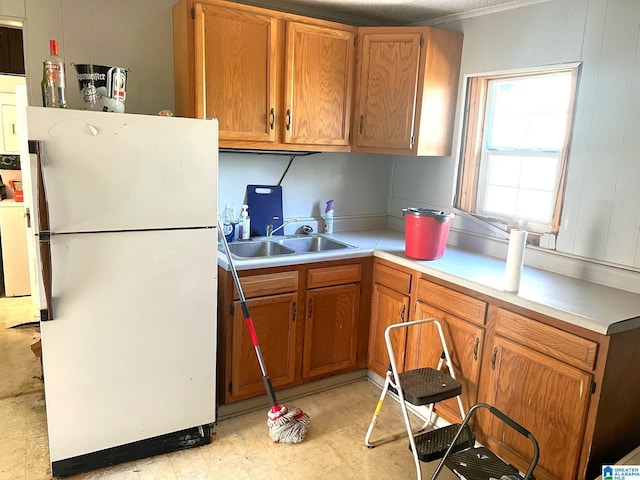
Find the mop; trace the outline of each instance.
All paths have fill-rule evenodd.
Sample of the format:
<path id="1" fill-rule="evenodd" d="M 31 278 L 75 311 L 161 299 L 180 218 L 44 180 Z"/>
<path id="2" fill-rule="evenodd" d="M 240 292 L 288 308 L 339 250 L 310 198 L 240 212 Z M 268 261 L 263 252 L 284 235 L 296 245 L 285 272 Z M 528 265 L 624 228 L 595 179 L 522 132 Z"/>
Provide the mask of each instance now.
<path id="1" fill-rule="evenodd" d="M 272 406 L 268 413 L 267 424 L 270 436 L 275 443 L 298 443 L 302 442 L 310 426 L 310 418 L 300 409 L 290 405 L 282 405 L 277 402 L 275 392 L 262 355 L 257 335 L 235 266 L 232 260 L 230 250 L 219 221 L 218 222 L 218 235 L 224 247 L 229 266 L 237 289 L 239 294 L 242 310 L 251 339 L 260 367 L 266 391 Z"/>

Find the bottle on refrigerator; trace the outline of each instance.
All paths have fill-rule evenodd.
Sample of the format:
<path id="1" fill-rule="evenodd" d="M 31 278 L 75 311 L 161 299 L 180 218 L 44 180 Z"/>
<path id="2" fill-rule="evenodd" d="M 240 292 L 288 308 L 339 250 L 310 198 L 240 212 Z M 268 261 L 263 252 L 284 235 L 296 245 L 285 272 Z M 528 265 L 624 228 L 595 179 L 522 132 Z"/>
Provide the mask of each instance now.
<path id="1" fill-rule="evenodd" d="M 64 60 L 59 56 L 57 40 L 50 40 L 50 55 L 43 63 L 43 75 L 42 84 L 43 106 L 47 107 L 66 108 L 67 104 L 66 93 L 66 88 L 65 67 Z"/>

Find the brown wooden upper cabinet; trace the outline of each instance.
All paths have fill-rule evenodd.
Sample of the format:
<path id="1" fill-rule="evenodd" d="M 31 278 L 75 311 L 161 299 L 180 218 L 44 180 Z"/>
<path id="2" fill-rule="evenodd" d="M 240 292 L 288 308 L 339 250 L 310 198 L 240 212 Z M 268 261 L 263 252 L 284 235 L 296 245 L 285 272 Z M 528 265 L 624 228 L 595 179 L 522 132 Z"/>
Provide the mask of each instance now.
<path id="1" fill-rule="evenodd" d="M 349 137 L 353 84 L 355 27 L 216 0 L 199 1 L 182 0 L 173 7 L 174 43 L 175 106 L 177 115 L 201 118 L 217 118 L 219 122 L 220 146 L 224 148 L 341 151 L 350 151 Z"/>
<path id="2" fill-rule="evenodd" d="M 23 37 L 21 28 L 0 27 L 0 73 L 25 75 L 23 47 Z"/>
<path id="3" fill-rule="evenodd" d="M 425 27 L 363 27 L 358 29 L 358 45 L 355 108 L 353 118 L 352 150 L 379 153 L 433 156 L 450 155 L 462 48 L 462 34 Z"/>

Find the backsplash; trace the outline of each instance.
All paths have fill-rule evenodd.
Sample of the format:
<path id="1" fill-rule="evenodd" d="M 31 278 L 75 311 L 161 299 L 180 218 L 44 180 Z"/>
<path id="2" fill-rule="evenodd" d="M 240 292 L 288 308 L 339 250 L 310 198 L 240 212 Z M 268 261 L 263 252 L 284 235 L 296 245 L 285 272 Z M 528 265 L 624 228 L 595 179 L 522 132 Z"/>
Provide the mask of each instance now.
<path id="1" fill-rule="evenodd" d="M 290 155 L 231 153 L 221 152 L 219 159 L 219 180 L 218 209 L 221 214 L 226 202 L 234 204 L 238 214 L 242 204 L 246 202 L 246 186 L 250 184 L 261 185 L 277 185 L 282 177 L 283 205 L 284 219 L 297 219 L 285 228 L 285 233 L 294 233 L 296 229 L 305 224 L 313 226 L 315 231 L 323 228 L 323 217 L 326 201 L 333 199 L 335 204 L 335 231 L 385 228 L 387 224 L 391 171 L 391 157 L 384 155 L 341 153 L 323 153 L 296 157 L 285 175 Z"/>

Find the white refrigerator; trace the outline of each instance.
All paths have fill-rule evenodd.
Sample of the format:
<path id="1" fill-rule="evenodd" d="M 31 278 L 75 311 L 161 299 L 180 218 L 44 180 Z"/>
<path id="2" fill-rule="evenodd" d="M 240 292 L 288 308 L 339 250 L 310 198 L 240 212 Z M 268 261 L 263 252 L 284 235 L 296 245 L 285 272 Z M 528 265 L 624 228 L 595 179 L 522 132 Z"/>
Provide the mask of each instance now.
<path id="1" fill-rule="evenodd" d="M 29 145 L 31 192 L 35 212 L 31 212 L 41 267 L 41 332 L 49 444 L 53 476 L 62 476 L 160 453 L 209 443 L 216 419 L 217 193 L 218 146 L 218 121 L 28 107 L 26 113 Z"/>

